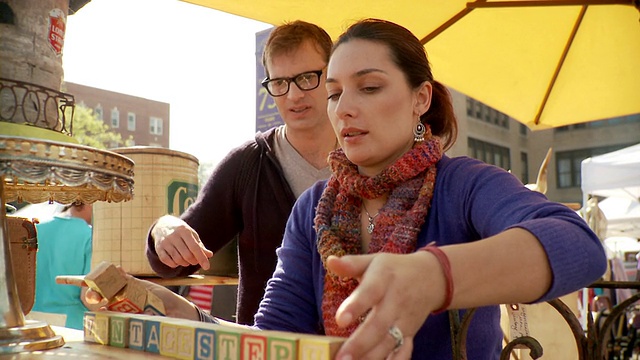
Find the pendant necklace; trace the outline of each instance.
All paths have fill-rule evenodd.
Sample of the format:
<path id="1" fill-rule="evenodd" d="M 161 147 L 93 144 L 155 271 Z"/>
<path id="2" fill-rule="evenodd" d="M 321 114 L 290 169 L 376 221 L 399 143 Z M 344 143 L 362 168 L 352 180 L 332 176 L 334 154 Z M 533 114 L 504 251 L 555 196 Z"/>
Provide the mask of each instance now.
<path id="1" fill-rule="evenodd" d="M 374 220 L 379 214 L 379 212 L 378 211 L 375 215 L 371 216 L 367 210 L 363 202 L 363 208 L 368 218 L 367 232 L 370 234 L 372 234 L 375 228 Z"/>

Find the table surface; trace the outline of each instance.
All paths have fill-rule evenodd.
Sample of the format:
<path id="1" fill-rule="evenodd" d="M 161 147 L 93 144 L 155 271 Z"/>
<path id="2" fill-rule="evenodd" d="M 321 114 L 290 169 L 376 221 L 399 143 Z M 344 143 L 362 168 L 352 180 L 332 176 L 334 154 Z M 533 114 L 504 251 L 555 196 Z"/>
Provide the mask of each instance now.
<path id="1" fill-rule="evenodd" d="M 92 343 L 84 342 L 83 337 L 83 331 L 79 330 L 55 326 L 50 327 L 57 335 L 61 335 L 65 341 L 65 345 L 50 350 L 26 352 L 0 355 L 0 359 L 5 360 L 12 360 L 43 359 L 52 360 L 72 358 L 79 359 L 125 359 L 129 360 L 152 359 L 168 359 L 168 357 L 136 350 L 126 349 L 108 346 Z"/>
<path id="2" fill-rule="evenodd" d="M 201 285 L 238 285 L 238 278 L 234 277 L 217 276 L 209 275 L 201 275 L 195 274 L 186 277 L 174 278 L 163 278 L 155 276 L 151 276 L 133 275 L 137 278 L 153 282 L 165 286 Z"/>

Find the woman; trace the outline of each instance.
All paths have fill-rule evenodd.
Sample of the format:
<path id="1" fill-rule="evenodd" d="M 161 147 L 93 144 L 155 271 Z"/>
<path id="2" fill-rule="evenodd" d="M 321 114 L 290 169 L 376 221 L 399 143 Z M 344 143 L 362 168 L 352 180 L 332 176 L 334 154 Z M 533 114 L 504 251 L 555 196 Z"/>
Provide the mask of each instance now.
<path id="1" fill-rule="evenodd" d="M 590 284 L 605 272 L 606 259 L 599 241 L 582 219 L 566 206 L 548 201 L 542 194 L 529 191 L 514 176 L 500 169 L 465 157 L 450 159 L 442 153 L 453 144 L 457 129 L 447 88 L 433 79 L 423 46 L 409 31 L 393 23 L 377 20 L 363 20 L 350 27 L 335 43 L 327 70 L 328 112 L 342 149 L 330 154 L 331 180 L 317 184 L 299 198 L 290 218 L 282 247 L 278 250 L 279 262 L 256 318 L 258 328 L 350 336 L 337 356 L 384 358 L 397 346 L 397 358 L 452 359 L 447 309 L 479 308 L 472 323 L 467 343 L 469 359 L 498 359 L 501 346 L 498 303 L 533 303 L 555 298 Z M 416 252 L 433 241 L 439 247 Z M 401 332 L 403 341 L 393 339 Z"/>
<path id="2" fill-rule="evenodd" d="M 572 292 L 599 278 L 605 272 L 606 258 L 598 238 L 572 210 L 524 187 L 515 177 L 503 170 L 466 157 L 450 158 L 443 154 L 455 140 L 457 126 L 447 88 L 433 79 L 422 44 L 407 29 L 389 22 L 371 19 L 354 23 L 335 43 L 327 70 L 328 114 L 342 148 L 330 154 L 331 179 L 317 183 L 298 198 L 288 222 L 282 246 L 278 250 L 278 264 L 254 321 L 256 328 L 349 337 L 337 355 L 337 359 L 385 358 L 452 359 L 447 310 L 478 307 L 470 328 L 467 341 L 468 359 L 499 359 L 502 335 L 497 304 L 541 302 Z M 195 318 L 196 311 L 187 308 L 185 317 Z"/>

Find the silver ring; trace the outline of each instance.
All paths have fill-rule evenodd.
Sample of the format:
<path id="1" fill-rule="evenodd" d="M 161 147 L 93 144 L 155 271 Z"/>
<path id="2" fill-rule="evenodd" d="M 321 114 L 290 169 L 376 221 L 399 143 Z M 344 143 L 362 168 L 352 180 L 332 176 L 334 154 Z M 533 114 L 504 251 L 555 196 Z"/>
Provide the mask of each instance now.
<path id="1" fill-rule="evenodd" d="M 400 329 L 396 326 L 394 325 L 389 328 L 388 332 L 391 337 L 395 340 L 395 345 L 393 351 L 396 352 L 402 346 L 404 342 L 404 338 L 402 333 Z"/>

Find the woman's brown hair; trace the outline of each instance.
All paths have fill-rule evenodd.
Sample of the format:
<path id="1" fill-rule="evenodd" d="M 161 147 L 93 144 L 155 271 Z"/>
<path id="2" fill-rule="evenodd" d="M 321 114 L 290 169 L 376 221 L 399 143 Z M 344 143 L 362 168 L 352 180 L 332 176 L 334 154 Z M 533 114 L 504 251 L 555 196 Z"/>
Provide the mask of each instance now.
<path id="1" fill-rule="evenodd" d="M 333 51 L 342 44 L 354 39 L 360 39 L 372 41 L 384 44 L 389 48 L 393 61 L 405 75 L 410 85 L 415 89 L 422 85 L 425 81 L 429 81 L 433 86 L 431 105 L 428 111 L 421 116 L 421 122 L 430 125 L 432 133 L 441 138 L 444 150 L 451 148 L 456 140 L 458 127 L 449 91 L 444 85 L 433 79 L 432 73 L 425 49 L 417 38 L 407 29 L 397 24 L 388 21 L 376 19 L 364 19 L 350 26 L 337 40 L 333 47 Z"/>

